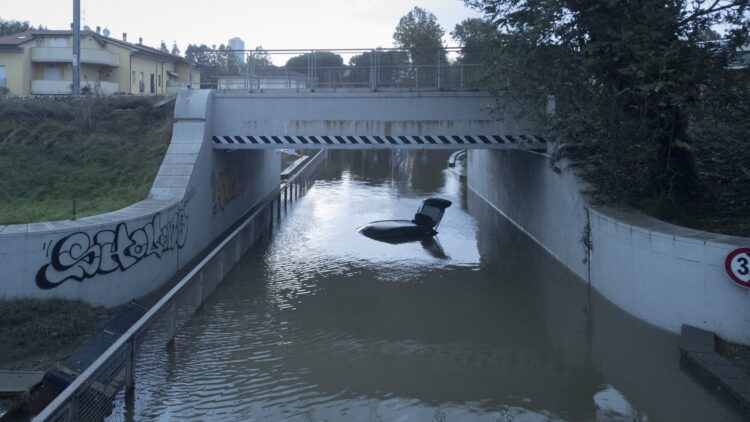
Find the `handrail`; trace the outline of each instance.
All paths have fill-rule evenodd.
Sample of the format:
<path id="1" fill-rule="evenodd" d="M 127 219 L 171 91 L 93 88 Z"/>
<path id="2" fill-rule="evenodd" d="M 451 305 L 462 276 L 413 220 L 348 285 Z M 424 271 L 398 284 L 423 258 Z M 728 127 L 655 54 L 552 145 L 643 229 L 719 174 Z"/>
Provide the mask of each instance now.
<path id="1" fill-rule="evenodd" d="M 448 166 L 451 168 L 455 167 L 456 163 L 460 156 L 465 155 L 467 151 L 468 150 L 458 150 L 451 154 L 451 155 L 448 160 Z"/>
<path id="2" fill-rule="evenodd" d="M 369 48 L 334 48 L 330 49 L 312 48 L 282 49 L 268 49 L 264 48 L 256 49 L 231 49 L 232 52 L 241 53 L 271 53 L 276 52 L 291 53 L 295 53 L 299 52 L 303 53 L 320 52 L 359 52 L 382 51 L 407 51 L 410 49 L 397 47 L 371 47 Z M 417 51 L 422 50 L 430 50 L 428 51 L 441 50 L 451 52 L 457 51 L 476 50 L 474 49 L 458 46 L 446 46 L 446 47 L 423 49 L 416 49 Z M 204 50 L 213 53 L 222 52 L 222 50 L 214 49 L 207 50 Z M 484 48 L 480 49 L 489 51 L 489 49 Z"/>
<path id="3" fill-rule="evenodd" d="M 312 90 L 331 88 L 367 87 L 371 90 L 385 88 L 447 90 L 480 89 L 483 64 L 493 53 L 485 48 L 441 47 L 426 49 L 382 48 L 285 49 L 221 50 L 208 50 L 192 53 L 188 59 L 198 62 L 204 81 L 208 81 L 218 89 L 231 90 L 299 89 Z M 216 60 L 223 56 L 227 60 Z"/>
<path id="4" fill-rule="evenodd" d="M 254 211 L 236 228 L 228 235 L 205 257 L 119 338 L 87 368 L 32 420 L 36 422 L 47 421 L 71 401 L 79 390 L 92 379 L 94 375 L 130 342 L 135 347 L 134 341 L 140 333 L 148 329 L 167 308 L 191 283 L 213 260 L 223 252 L 227 245 L 239 237 L 242 232 L 265 210 L 267 205 L 273 203 L 273 198 L 269 203 L 265 204 Z M 324 151 L 320 151 L 279 189 L 279 193 L 288 189 L 290 185 L 298 180 L 310 166 Z"/>
<path id="5" fill-rule="evenodd" d="M 292 183 L 297 179 L 302 176 L 305 171 L 314 163 L 316 163 L 319 158 L 324 153 L 324 149 L 318 152 L 309 160 L 297 171 L 282 184 L 281 190 L 287 189 L 288 185 Z"/>
<path id="6" fill-rule="evenodd" d="M 161 313 L 164 307 L 168 304 L 191 282 L 193 277 L 201 271 L 217 256 L 222 252 L 225 246 L 236 238 L 264 208 L 260 208 L 254 212 L 237 228 L 221 242 L 184 277 L 129 329 L 66 388 L 39 414 L 32 420 L 37 421 L 44 421 L 50 418 L 53 412 L 68 402 L 79 388 L 92 377 L 97 370 L 102 366 L 129 341 L 133 339 L 142 329 L 146 329 Z"/>

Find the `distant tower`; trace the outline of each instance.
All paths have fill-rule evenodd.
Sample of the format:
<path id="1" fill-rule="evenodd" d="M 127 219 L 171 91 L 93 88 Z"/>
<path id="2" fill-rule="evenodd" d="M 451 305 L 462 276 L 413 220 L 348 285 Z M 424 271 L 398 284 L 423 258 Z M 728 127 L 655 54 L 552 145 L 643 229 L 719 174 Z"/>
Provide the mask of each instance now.
<path id="1" fill-rule="evenodd" d="M 244 60 L 244 54 L 245 44 L 242 39 L 238 37 L 234 37 L 228 41 L 228 47 L 235 51 L 235 54 L 238 60 L 241 64 Z"/>

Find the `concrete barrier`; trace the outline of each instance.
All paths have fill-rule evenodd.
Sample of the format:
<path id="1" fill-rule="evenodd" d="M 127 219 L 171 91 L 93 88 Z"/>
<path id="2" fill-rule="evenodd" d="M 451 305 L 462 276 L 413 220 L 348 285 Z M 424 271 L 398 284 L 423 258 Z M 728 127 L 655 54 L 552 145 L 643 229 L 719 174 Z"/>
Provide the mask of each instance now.
<path id="1" fill-rule="evenodd" d="M 682 325 L 686 324 L 714 332 L 724 339 L 750 345 L 750 290 L 731 282 L 724 269 L 724 259 L 732 249 L 750 245 L 750 239 L 714 234 L 672 225 L 638 213 L 591 206 L 581 192 L 584 187 L 570 169 L 554 167 L 547 156 L 525 151 L 503 151 L 473 150 L 469 152 L 468 183 L 470 188 L 531 237 L 558 260 L 613 303 L 634 316 L 674 333 L 679 333 Z"/>
<path id="2" fill-rule="evenodd" d="M 68 221 L 0 226 L 0 297 L 5 299 L 26 297 L 39 298 L 59 297 L 83 300 L 95 305 L 115 306 L 144 295 L 159 287 L 233 225 L 250 209 L 279 188 L 280 178 L 280 161 L 274 151 L 214 151 L 210 137 L 213 116 L 211 91 L 185 91 L 178 97 L 175 107 L 175 122 L 171 143 L 147 199 L 115 212 Z"/>

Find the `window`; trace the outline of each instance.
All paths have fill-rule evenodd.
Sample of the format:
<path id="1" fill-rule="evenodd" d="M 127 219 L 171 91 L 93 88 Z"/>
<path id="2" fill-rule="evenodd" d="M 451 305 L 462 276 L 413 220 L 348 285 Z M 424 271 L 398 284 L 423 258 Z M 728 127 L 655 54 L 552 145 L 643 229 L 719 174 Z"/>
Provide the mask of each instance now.
<path id="1" fill-rule="evenodd" d="M 139 93 L 144 93 L 145 91 L 144 74 L 145 73 L 141 72 L 139 74 Z"/>
<path id="2" fill-rule="evenodd" d="M 2 88 L 6 87 L 6 70 L 4 65 L 0 65 L 0 88 Z"/>
<path id="3" fill-rule="evenodd" d="M 67 39 L 63 38 L 50 38 L 49 41 L 49 47 L 66 47 L 68 46 L 67 41 Z"/>
<path id="4" fill-rule="evenodd" d="M 158 75 L 158 86 L 161 87 L 162 85 L 162 75 Z"/>
<path id="5" fill-rule="evenodd" d="M 134 71 L 132 71 L 132 76 L 131 81 L 132 79 L 132 84 L 136 84 L 136 72 Z"/>
<path id="6" fill-rule="evenodd" d="M 45 67 L 42 71 L 42 79 L 45 80 L 62 80 L 62 73 L 61 68 L 57 67 Z"/>

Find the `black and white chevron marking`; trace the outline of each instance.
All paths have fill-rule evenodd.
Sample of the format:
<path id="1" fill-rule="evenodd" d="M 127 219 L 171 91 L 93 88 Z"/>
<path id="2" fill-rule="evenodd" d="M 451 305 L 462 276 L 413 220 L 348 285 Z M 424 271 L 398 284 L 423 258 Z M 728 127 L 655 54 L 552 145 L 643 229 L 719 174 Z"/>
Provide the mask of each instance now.
<path id="1" fill-rule="evenodd" d="M 261 149 L 274 148 L 370 148 L 409 147 L 413 148 L 428 147 L 450 147 L 475 148 L 520 145 L 536 145 L 543 146 L 547 142 L 544 138 L 537 136 L 524 135 L 504 136 L 496 135 L 407 136 L 258 136 L 250 135 L 244 136 L 234 135 L 213 136 L 214 147 L 225 148 L 257 148 Z"/>

